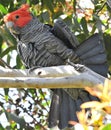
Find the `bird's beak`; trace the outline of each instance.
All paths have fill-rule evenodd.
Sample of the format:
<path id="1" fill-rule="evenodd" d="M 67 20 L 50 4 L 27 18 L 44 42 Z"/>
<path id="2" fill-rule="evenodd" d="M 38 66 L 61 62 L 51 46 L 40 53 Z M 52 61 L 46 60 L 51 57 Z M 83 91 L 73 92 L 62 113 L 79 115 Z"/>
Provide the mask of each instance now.
<path id="1" fill-rule="evenodd" d="M 5 15 L 3 19 L 4 19 L 5 24 L 7 27 L 8 28 L 12 28 L 14 24 L 11 20 L 10 15 L 11 14 L 6 14 L 8 15 Z"/>
<path id="2" fill-rule="evenodd" d="M 7 27 L 8 28 L 12 28 L 14 24 L 13 22 L 9 21 L 5 23 Z"/>

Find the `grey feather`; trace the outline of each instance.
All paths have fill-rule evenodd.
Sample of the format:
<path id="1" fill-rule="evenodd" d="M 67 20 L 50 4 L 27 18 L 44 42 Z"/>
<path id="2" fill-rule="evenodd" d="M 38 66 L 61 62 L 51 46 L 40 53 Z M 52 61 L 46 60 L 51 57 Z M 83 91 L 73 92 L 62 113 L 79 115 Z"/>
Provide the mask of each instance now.
<path id="1" fill-rule="evenodd" d="M 23 28 L 13 28 L 16 32 L 17 30 L 17 34 L 12 34 L 17 38 L 18 44 L 17 46 L 18 52 L 24 64 L 29 68 L 31 68 L 37 66 L 45 67 L 46 66 L 51 66 L 64 65 L 68 59 L 74 63 L 81 63 L 89 67 L 93 70 L 105 76 L 106 76 L 108 69 L 106 62 L 106 58 L 105 49 L 103 45 L 101 44 L 99 39 L 98 34 L 95 35 L 90 38 L 79 45 L 79 43 L 74 39 L 76 39 L 72 32 L 70 32 L 70 31 L 66 25 L 61 22 L 56 22 L 56 24 L 53 28 L 40 22 L 37 18 L 33 17 L 33 20 L 29 23 Z M 80 110 L 80 105 L 84 102 L 92 100 L 98 100 L 97 98 L 92 96 L 87 92 L 82 89 L 71 89 L 65 88 L 67 89 L 57 89 L 53 90 L 54 95 L 53 93 L 52 101 L 50 109 L 49 118 L 49 127 L 53 127 L 57 125 L 62 129 L 66 127 L 70 127 L 69 123 L 67 122 L 71 120 L 78 121 L 76 114 L 76 112 Z M 64 25 L 65 26 L 65 30 L 64 32 L 62 28 L 59 27 L 63 27 Z M 64 33 L 60 36 L 56 35 L 57 33 L 59 33 L 57 34 Z M 60 28 L 60 33 L 58 29 L 58 28 Z M 65 37 L 65 40 L 62 38 Z M 65 42 L 68 41 L 68 44 Z"/>

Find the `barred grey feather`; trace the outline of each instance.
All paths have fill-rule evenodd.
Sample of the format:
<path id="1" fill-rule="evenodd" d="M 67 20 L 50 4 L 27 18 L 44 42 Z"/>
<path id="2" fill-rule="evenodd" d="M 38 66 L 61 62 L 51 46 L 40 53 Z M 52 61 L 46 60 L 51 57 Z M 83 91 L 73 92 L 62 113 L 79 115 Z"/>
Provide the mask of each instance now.
<path id="1" fill-rule="evenodd" d="M 21 56 L 24 63 L 30 68 L 34 66 L 41 66 L 43 67 L 48 66 L 52 66 L 65 64 L 65 62 L 68 58 L 72 60 L 70 61 L 76 61 L 77 56 L 72 49 L 68 49 L 61 40 L 55 37 L 44 25 L 45 24 L 39 23 L 38 24 L 37 19 L 34 19 L 33 21 L 20 31 L 20 41 L 18 41 L 18 51 L 20 55 Z M 29 25 L 32 24 L 31 26 Z"/>
<path id="2" fill-rule="evenodd" d="M 108 70 L 108 68 L 106 62 L 106 56 L 104 47 L 100 42 L 99 35 L 97 34 L 93 36 L 78 46 L 77 47 L 78 43 L 72 43 L 74 41 L 76 41 L 75 36 L 73 37 L 73 35 L 65 24 L 61 26 L 61 22 L 60 21 L 57 25 L 57 29 L 61 27 L 65 26 L 65 28 L 63 29 L 61 28 L 60 31 L 59 35 L 55 35 L 59 32 L 59 31 L 55 29 L 56 25 L 54 27 L 50 27 L 50 26 L 42 24 L 37 18 L 33 17 L 33 20 L 29 23 L 23 28 L 13 28 L 17 33 L 18 34 L 13 34 L 18 40 L 18 46 L 17 44 L 18 52 L 24 64 L 29 68 L 31 68 L 35 66 L 39 66 L 43 67 L 50 66 L 64 65 L 68 59 L 74 63 L 80 63 L 84 64 L 89 67 L 93 70 L 105 76 Z M 66 88 L 68 89 L 54 89 L 53 92 L 52 102 L 51 104 L 49 116 L 49 127 L 53 127 L 57 125 L 62 129 L 69 126 L 68 121 L 72 120 L 77 121 L 78 121 L 76 114 L 77 113 L 75 112 L 80 110 L 80 105 L 84 102 L 92 100 L 98 100 L 97 98 L 90 95 L 89 93 L 82 89 L 70 89 Z M 74 38 L 74 39 L 71 39 L 71 46 L 70 43 L 70 36 L 67 34 L 60 35 L 63 31 L 66 28 L 65 32 L 71 34 L 71 38 Z M 64 41 L 63 37 L 66 36 Z M 66 45 L 66 41 L 68 42 Z"/>

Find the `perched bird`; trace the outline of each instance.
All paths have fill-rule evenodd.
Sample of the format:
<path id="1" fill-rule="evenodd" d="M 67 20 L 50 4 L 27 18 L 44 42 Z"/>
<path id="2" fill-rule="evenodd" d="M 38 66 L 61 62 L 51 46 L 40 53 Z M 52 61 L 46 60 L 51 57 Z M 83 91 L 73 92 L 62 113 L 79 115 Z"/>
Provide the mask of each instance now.
<path id="1" fill-rule="evenodd" d="M 42 67 L 56 66 L 60 65 L 64 65 L 66 64 L 68 59 L 73 63 L 79 63 L 85 65 L 94 71 L 104 76 L 106 76 L 108 69 L 106 55 L 104 46 L 101 41 L 99 34 L 95 34 L 82 43 L 80 45 L 77 41 L 74 34 L 73 34 L 65 23 L 61 20 L 57 20 L 54 24 L 54 26 L 47 25 L 40 22 L 36 16 L 33 16 L 29 10 L 29 6 L 24 4 L 21 8 L 13 12 L 8 14 L 4 17 L 4 21 L 7 27 L 10 31 L 12 35 L 16 38 L 18 43 L 17 46 L 17 50 L 22 60 L 26 67 L 30 68 L 39 66 Z M 78 121 L 76 114 L 77 111 L 80 111 L 80 105 L 85 102 L 88 101 L 94 100 L 98 100 L 97 98 L 92 96 L 88 92 L 83 89 L 76 89 L 70 88 L 72 89 L 66 88 L 68 89 L 56 89 L 52 90 L 53 92 L 52 100 L 50 108 L 49 117 L 49 127 L 51 128 L 57 125 L 61 129 L 72 126 L 69 123 L 69 121 Z"/>

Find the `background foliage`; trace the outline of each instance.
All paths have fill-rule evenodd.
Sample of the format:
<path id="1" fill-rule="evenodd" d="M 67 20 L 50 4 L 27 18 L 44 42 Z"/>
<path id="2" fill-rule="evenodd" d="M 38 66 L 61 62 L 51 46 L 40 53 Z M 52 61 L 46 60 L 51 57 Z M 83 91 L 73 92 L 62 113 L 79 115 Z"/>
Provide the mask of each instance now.
<path id="1" fill-rule="evenodd" d="M 77 37 L 79 42 L 81 42 L 98 31 L 101 35 L 101 38 L 104 39 L 109 67 L 110 72 L 111 70 L 111 31 L 110 29 L 111 25 L 111 21 L 110 17 L 111 13 L 111 5 L 110 0 L 87 0 L 87 2 L 84 1 L 86 0 L 4 0 L 0 0 L 0 65 L 5 67 L 10 66 L 8 67 L 19 69 L 23 69 L 24 67 L 19 57 L 16 52 L 16 46 L 17 44 L 15 39 L 11 36 L 9 32 L 6 28 L 3 21 L 3 16 L 10 12 L 11 12 L 19 8 L 22 4 L 26 3 L 30 4 L 32 13 L 36 15 L 41 21 L 47 24 L 51 24 L 53 25 L 54 20 L 60 17 L 64 20 Z M 47 129 L 47 120 L 49 108 L 50 100 L 50 95 L 48 90 L 44 89 L 40 90 L 30 89 L 12 89 L 6 88 L 8 89 L 0 89 L 0 130 L 3 130 L 8 129 L 6 130 L 27 129 L 32 130 Z M 2 123 L 3 116 L 6 116 L 6 121 L 5 119 Z"/>

